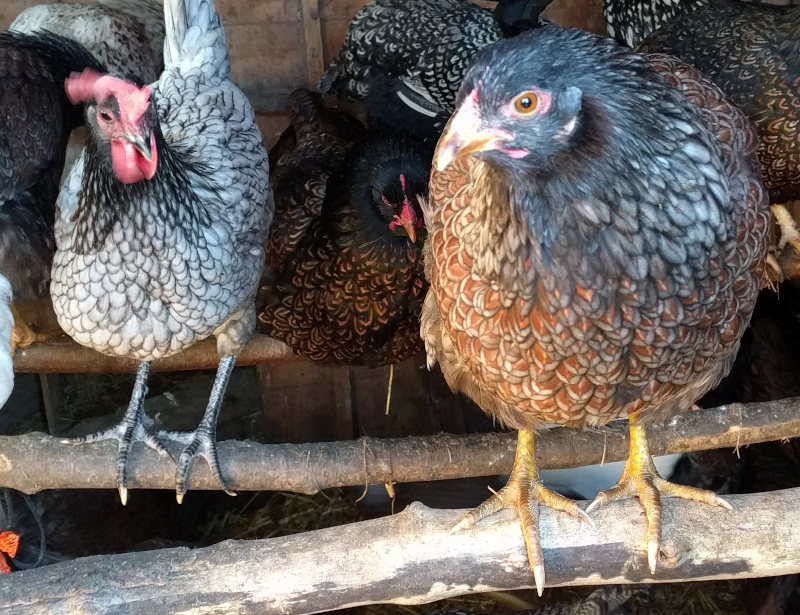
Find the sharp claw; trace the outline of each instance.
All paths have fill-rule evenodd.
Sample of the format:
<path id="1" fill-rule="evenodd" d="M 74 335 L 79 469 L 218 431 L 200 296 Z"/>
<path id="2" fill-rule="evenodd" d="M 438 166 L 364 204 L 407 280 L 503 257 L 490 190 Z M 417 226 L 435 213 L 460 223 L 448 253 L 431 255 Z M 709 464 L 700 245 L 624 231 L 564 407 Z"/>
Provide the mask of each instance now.
<path id="1" fill-rule="evenodd" d="M 182 504 L 184 498 L 184 494 L 179 492 L 176 492 L 176 500 L 179 505 Z"/>
<path id="2" fill-rule="evenodd" d="M 538 596 L 541 597 L 543 593 L 544 585 L 545 587 L 545 572 L 544 567 L 541 563 L 537 565 L 533 566 L 533 573 Z"/>
<path id="3" fill-rule="evenodd" d="M 603 504 L 602 498 L 601 498 L 599 493 L 594 500 L 590 503 L 585 512 L 588 519 L 588 514 Z"/>
<path id="4" fill-rule="evenodd" d="M 448 534 L 453 534 L 458 532 L 464 529 L 470 529 L 473 525 L 469 517 L 465 516 L 460 519 L 458 523 L 449 530 Z"/>
<path id="5" fill-rule="evenodd" d="M 656 541 L 648 542 L 648 563 L 651 574 L 655 574 L 656 570 L 657 558 L 659 549 L 659 545 Z"/>
<path id="6" fill-rule="evenodd" d="M 717 497 L 716 500 L 716 504 L 728 510 L 732 511 L 733 507 L 725 500 L 721 498 Z"/>
<path id="7" fill-rule="evenodd" d="M 124 507 L 127 503 L 127 500 L 128 492 L 127 488 L 123 485 L 122 485 L 118 487 L 118 489 L 121 503 Z"/>
<path id="8" fill-rule="evenodd" d="M 596 526 L 592 519 L 587 515 L 588 509 L 587 507 L 587 512 L 585 512 L 582 510 L 578 509 L 578 513 L 579 517 L 582 521 L 586 523 L 594 529 L 596 529 Z"/>

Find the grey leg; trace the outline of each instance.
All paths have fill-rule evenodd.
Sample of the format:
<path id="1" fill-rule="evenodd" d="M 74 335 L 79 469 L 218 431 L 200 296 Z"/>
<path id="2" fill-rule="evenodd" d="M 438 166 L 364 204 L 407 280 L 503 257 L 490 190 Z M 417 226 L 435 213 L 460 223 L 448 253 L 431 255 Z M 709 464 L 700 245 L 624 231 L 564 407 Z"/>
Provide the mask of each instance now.
<path id="1" fill-rule="evenodd" d="M 144 401 L 147 391 L 147 380 L 149 375 L 150 367 L 149 362 L 140 362 L 129 405 L 121 422 L 115 426 L 103 431 L 76 438 L 62 440 L 66 443 L 77 444 L 88 443 L 111 439 L 117 440 L 119 444 L 118 459 L 118 476 L 117 483 L 121 501 L 124 506 L 127 501 L 127 469 L 130 450 L 134 442 L 141 441 L 157 451 L 163 456 L 171 457 L 165 447 L 148 432 L 146 423 L 153 422 L 144 414 L 143 407 Z"/>
<path id="2" fill-rule="evenodd" d="M 205 458 L 218 482 L 224 491 L 230 495 L 237 495 L 228 488 L 228 482 L 223 478 L 219 464 L 216 445 L 216 426 L 225 391 L 237 357 L 234 355 L 223 357 L 220 361 L 205 413 L 196 430 L 187 437 L 191 439 L 181 454 L 177 464 L 176 479 L 176 498 L 180 504 L 187 490 L 187 481 L 194 459 L 198 456 Z M 172 439 L 176 439 L 173 434 Z"/>

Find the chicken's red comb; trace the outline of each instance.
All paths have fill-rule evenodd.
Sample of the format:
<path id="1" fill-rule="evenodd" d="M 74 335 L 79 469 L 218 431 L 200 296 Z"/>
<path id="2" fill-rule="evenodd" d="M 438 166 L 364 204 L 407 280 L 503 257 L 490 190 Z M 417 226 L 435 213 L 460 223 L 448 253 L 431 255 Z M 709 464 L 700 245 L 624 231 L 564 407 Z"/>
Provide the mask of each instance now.
<path id="1" fill-rule="evenodd" d="M 145 113 L 150 103 L 151 89 L 147 86 L 139 86 L 124 80 L 108 75 L 104 75 L 91 69 L 86 69 L 79 73 L 72 73 L 65 81 L 65 88 L 67 95 L 72 103 L 76 104 L 92 100 L 99 102 L 103 101 L 113 95 L 130 120 L 135 122 Z"/>
<path id="2" fill-rule="evenodd" d="M 14 532 L 9 530 L 7 531 L 0 532 L 0 553 L 6 553 L 12 557 L 15 557 L 17 552 L 19 541 L 19 535 Z"/>

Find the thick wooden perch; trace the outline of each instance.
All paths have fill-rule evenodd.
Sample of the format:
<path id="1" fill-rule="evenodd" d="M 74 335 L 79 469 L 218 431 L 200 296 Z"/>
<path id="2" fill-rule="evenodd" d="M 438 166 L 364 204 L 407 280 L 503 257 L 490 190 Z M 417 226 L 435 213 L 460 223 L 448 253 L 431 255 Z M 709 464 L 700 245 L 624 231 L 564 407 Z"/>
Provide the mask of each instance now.
<path id="1" fill-rule="evenodd" d="M 107 356 L 76 343 L 64 335 L 57 340 L 45 343 L 35 343 L 28 347 L 19 349 L 14 358 L 14 372 L 19 373 L 81 373 L 136 372 L 139 363 L 132 359 Z M 175 371 L 209 369 L 217 368 L 219 360 L 215 339 L 209 338 L 173 356 L 155 361 L 151 365 L 152 371 Z M 293 353 L 289 347 L 277 340 L 258 334 L 251 341 L 237 359 L 237 365 L 253 365 L 276 362 L 298 361 L 302 358 Z"/>
<path id="2" fill-rule="evenodd" d="M 460 594 L 530 587 L 532 580 L 518 523 L 509 510 L 487 518 L 472 530 L 448 534 L 460 511 L 438 511 L 416 504 L 394 516 L 279 538 L 249 541 L 230 541 L 194 550 L 183 548 L 84 558 L 0 577 L 0 610 L 7 615 L 32 615 L 56 613 L 126 614 L 133 613 L 213 613 L 301 615 L 378 602 L 418 604 Z M 540 526 L 548 586 L 579 585 L 743 578 L 800 573 L 800 488 L 763 494 L 728 496 L 732 511 L 681 500 L 664 499 L 664 536 L 656 574 L 649 575 L 643 550 L 643 514 L 636 500 L 618 501 L 592 514 L 594 527 L 547 508 L 540 511 Z"/>
<path id="3" fill-rule="evenodd" d="M 279 490 L 313 494 L 328 487 L 435 480 L 509 473 L 513 459 L 515 438 L 511 433 L 459 435 L 443 435 L 383 440 L 367 438 L 351 441 L 302 444 L 265 444 L 232 441 L 220 442 L 219 451 L 223 472 L 229 479 L 235 490 Z M 28 493 L 57 488 L 116 488 L 116 446 L 113 442 L 78 445 L 64 444 L 39 432 L 20 436 L 0 436 L 0 487 L 9 487 Z M 662 424 L 648 427 L 648 438 L 653 455 L 745 445 L 800 435 L 800 397 L 770 402 L 733 405 L 681 414 Z M 621 422 L 603 431 L 580 431 L 562 428 L 542 431 L 537 441 L 537 456 L 541 468 L 564 468 L 625 459 L 628 448 L 627 423 Z M 136 445 L 128 483 L 131 488 L 174 488 L 174 465 L 144 446 Z M 196 463 L 191 478 L 192 489 L 218 489 L 206 464 Z"/>

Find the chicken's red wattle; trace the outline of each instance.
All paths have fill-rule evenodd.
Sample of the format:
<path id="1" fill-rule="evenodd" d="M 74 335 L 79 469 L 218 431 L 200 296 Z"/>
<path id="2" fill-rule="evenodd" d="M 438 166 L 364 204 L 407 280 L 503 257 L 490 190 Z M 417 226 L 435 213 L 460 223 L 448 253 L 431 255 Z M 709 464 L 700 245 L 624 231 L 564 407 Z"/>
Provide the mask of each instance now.
<path id="1" fill-rule="evenodd" d="M 137 182 L 146 179 L 151 179 L 156 174 L 158 158 L 154 135 L 150 136 L 150 144 L 152 155 L 150 160 L 146 159 L 129 141 L 115 139 L 111 141 L 111 154 L 114 171 L 121 182 L 128 184 Z"/>

